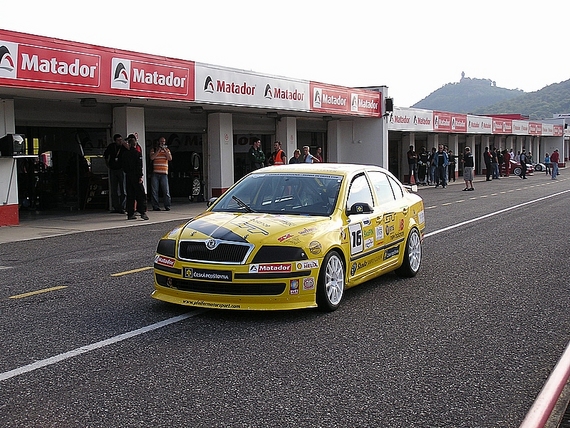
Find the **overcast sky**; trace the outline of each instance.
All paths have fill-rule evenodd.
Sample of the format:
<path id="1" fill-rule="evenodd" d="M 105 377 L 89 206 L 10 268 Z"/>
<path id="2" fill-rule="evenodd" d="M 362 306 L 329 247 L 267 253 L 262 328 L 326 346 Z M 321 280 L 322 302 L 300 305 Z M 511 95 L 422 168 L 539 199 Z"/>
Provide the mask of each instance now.
<path id="1" fill-rule="evenodd" d="M 527 3 L 511 0 L 483 0 L 464 2 L 450 0 L 368 1 L 338 1 L 286 0 L 282 1 L 224 0 L 195 1 L 191 0 L 96 0 L 91 2 L 58 0 L 17 0 L 3 3 L 0 18 L 0 28 L 97 45 L 194 61 L 275 75 L 347 86 L 387 86 L 396 106 L 405 107 L 411 106 L 447 83 L 459 81 L 463 71 L 467 77 L 490 79 L 500 87 L 532 92 L 551 84 L 570 79 L 570 54 L 566 48 L 570 39 L 569 15 L 565 0 L 551 0 Z"/>

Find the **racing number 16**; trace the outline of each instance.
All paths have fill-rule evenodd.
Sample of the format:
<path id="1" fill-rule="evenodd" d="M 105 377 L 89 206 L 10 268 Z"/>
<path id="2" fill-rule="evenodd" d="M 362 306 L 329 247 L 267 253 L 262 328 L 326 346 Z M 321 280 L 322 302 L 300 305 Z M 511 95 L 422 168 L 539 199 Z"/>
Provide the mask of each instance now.
<path id="1" fill-rule="evenodd" d="M 351 255 L 358 254 L 356 253 L 362 252 L 363 248 L 363 244 L 362 229 L 361 224 L 354 224 L 349 226 L 349 230 L 351 242 Z"/>

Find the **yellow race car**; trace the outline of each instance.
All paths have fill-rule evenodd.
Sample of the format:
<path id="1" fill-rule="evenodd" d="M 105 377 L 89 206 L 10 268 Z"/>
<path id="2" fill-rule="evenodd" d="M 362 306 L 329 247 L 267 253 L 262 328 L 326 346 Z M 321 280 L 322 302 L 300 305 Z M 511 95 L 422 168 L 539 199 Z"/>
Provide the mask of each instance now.
<path id="1" fill-rule="evenodd" d="M 274 310 L 316 307 L 326 311 L 334 311 L 341 302 L 345 289 L 392 271 L 402 276 L 413 277 L 420 269 L 425 221 L 423 201 L 410 187 L 404 186 L 389 172 L 381 167 L 350 164 L 321 163 L 273 166 L 256 170 L 235 183 L 202 214 L 164 235 L 158 243 L 154 263 L 154 298 L 171 303 L 196 307 L 247 310 Z"/>

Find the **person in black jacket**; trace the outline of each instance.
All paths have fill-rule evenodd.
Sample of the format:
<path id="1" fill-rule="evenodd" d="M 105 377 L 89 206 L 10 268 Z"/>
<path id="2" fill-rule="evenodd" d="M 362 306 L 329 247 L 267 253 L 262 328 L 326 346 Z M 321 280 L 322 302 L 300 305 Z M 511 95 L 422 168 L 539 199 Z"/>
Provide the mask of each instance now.
<path id="1" fill-rule="evenodd" d="M 122 166 L 126 176 L 127 198 L 126 200 L 127 220 L 137 219 L 134 215 L 135 211 L 135 201 L 136 203 L 136 211 L 140 212 L 142 220 L 148 220 L 149 218 L 146 213 L 147 209 L 146 195 L 143 184 L 143 158 L 142 153 L 137 150 L 137 141 L 134 134 L 129 134 L 127 139 L 128 143 L 124 147 L 128 149 L 123 152 L 121 160 Z"/>

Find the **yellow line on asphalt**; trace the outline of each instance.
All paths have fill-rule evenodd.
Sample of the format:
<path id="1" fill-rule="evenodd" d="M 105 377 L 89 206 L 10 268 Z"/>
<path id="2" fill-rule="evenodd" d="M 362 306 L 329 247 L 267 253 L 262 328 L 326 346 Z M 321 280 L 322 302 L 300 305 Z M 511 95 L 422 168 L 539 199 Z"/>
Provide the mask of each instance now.
<path id="1" fill-rule="evenodd" d="M 136 269 L 128 271 L 127 271 L 111 274 L 112 277 L 115 277 L 122 276 L 134 273 L 136 273 L 148 270 L 153 269 L 153 267 L 145 267 L 143 268 Z"/>
<path id="2" fill-rule="evenodd" d="M 49 292 L 67 288 L 67 286 L 55 286 L 57 287 L 53 287 L 39 290 L 31 292 L 21 294 L 8 297 L 11 299 L 18 299 Z"/>

